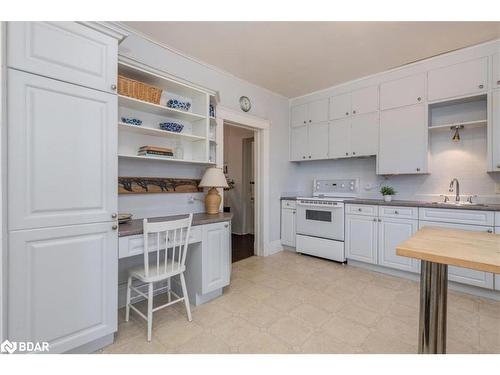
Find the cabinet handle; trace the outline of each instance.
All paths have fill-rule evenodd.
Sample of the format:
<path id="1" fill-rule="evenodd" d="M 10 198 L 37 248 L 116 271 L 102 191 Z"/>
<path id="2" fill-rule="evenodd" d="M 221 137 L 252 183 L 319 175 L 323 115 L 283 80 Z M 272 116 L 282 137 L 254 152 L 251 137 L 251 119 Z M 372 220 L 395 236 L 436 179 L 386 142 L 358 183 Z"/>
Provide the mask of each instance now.
<path id="1" fill-rule="evenodd" d="M 382 219 L 378 219 L 378 222 L 382 222 Z"/>
<path id="2" fill-rule="evenodd" d="M 420 168 L 416 168 L 416 171 L 419 172 L 420 170 Z"/>
<path id="3" fill-rule="evenodd" d="M 118 224 L 117 226 L 116 224 L 112 226 L 112 230 L 117 230 L 118 228 Z"/>
<path id="4" fill-rule="evenodd" d="M 375 218 L 372 220 L 375 222 L 377 222 L 377 219 Z"/>
<path id="5" fill-rule="evenodd" d="M 352 113 L 355 114 L 356 114 L 356 110 L 353 110 Z"/>
<path id="6" fill-rule="evenodd" d="M 227 227 L 230 225 L 226 224 L 224 226 L 225 228 L 229 228 Z"/>
<path id="7" fill-rule="evenodd" d="M 394 210 L 394 214 L 398 214 L 400 213 L 396 210 L 395 212 Z"/>
<path id="8" fill-rule="evenodd" d="M 483 89 L 485 87 L 483 86 L 485 85 L 482 84 L 478 85 L 479 90 L 480 89 Z"/>
<path id="9" fill-rule="evenodd" d="M 417 101 L 421 102 L 419 101 L 421 101 L 421 97 L 417 97 Z"/>
<path id="10" fill-rule="evenodd" d="M 493 230 L 492 229 L 488 229 L 487 232 L 489 233 L 493 233 Z"/>
<path id="11" fill-rule="evenodd" d="M 305 125 L 307 123 L 305 119 L 303 122 Z"/>
<path id="12" fill-rule="evenodd" d="M 307 157 L 303 156 L 303 160 L 304 159 Z"/>
<path id="13" fill-rule="evenodd" d="M 347 151 L 345 154 L 347 157 L 349 155 Z"/>
<path id="14" fill-rule="evenodd" d="M 309 123 L 313 122 L 311 121 L 313 120 L 309 120 Z"/>
<path id="15" fill-rule="evenodd" d="M 349 115 L 349 112 L 344 113 L 347 115 Z"/>
<path id="16" fill-rule="evenodd" d="M 311 159 L 311 155 L 309 155 L 309 159 Z"/>
<path id="17" fill-rule="evenodd" d="M 111 86 L 111 90 L 116 91 L 117 87 L 116 84 L 112 84 Z"/>
<path id="18" fill-rule="evenodd" d="M 117 214 L 115 213 L 114 213 L 111 215 L 112 219 L 116 219 L 117 218 Z"/>
<path id="19" fill-rule="evenodd" d="M 355 153 L 357 152 L 352 152 L 353 155 L 357 154 Z"/>
<path id="20" fill-rule="evenodd" d="M 361 212 L 363 210 L 360 208 L 358 208 L 358 211 Z"/>

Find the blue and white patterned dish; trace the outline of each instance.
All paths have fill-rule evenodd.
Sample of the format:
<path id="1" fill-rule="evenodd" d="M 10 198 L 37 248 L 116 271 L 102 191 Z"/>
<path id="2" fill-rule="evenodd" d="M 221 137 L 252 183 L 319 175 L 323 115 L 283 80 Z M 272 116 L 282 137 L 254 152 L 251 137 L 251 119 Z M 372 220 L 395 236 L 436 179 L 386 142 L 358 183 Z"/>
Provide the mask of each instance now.
<path id="1" fill-rule="evenodd" d="M 142 120 L 134 118 L 131 118 L 121 117 L 121 120 L 123 123 L 132 125 L 141 126 L 142 124 Z"/>
<path id="2" fill-rule="evenodd" d="M 180 133 L 183 129 L 184 125 L 174 122 L 164 122 L 159 124 L 160 129 L 164 130 L 169 131 Z"/>
<path id="3" fill-rule="evenodd" d="M 189 111 L 190 107 L 191 107 L 191 103 L 187 101 L 183 101 L 175 99 L 169 99 L 166 106 L 170 108 L 177 109 L 185 111 Z"/>

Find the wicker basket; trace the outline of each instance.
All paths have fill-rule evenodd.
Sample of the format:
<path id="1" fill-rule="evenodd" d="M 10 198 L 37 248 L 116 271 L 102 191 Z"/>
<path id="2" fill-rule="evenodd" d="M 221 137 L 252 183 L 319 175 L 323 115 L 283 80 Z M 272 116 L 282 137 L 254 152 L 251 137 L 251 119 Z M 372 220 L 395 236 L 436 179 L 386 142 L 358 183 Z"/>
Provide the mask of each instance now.
<path id="1" fill-rule="evenodd" d="M 156 87 L 119 75 L 118 76 L 118 93 L 122 95 L 145 101 L 159 105 L 162 91 L 163 90 Z"/>

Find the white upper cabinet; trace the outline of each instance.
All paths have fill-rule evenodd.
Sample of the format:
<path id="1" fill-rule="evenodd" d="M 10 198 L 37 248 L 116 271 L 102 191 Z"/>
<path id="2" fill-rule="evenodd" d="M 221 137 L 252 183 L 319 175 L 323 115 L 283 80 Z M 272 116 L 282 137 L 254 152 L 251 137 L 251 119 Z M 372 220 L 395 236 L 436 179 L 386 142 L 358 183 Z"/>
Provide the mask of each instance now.
<path id="1" fill-rule="evenodd" d="M 308 143 L 309 153 L 308 158 L 312 160 L 325 159 L 329 158 L 329 125 L 326 121 L 325 123 L 321 123 L 313 124 L 309 126 L 308 135 Z"/>
<path id="2" fill-rule="evenodd" d="M 290 130 L 290 161 L 299 161 L 307 159 L 309 155 L 308 144 L 308 125 L 303 125 L 299 127 L 292 127 Z"/>
<path id="3" fill-rule="evenodd" d="M 482 58 L 432 70 L 428 72 L 428 100 L 431 101 L 448 98 L 464 96 L 484 92 L 488 87 L 488 57 Z"/>
<path id="4" fill-rule="evenodd" d="M 419 74 L 380 84 L 380 110 L 400 107 L 410 105 L 417 104 L 425 100 L 425 84 L 426 78 L 425 74 Z"/>
<path id="5" fill-rule="evenodd" d="M 495 88 L 500 88 L 500 53 L 498 53 L 493 56 L 492 63 L 493 61 L 492 68 L 492 87 Z"/>
<path id="6" fill-rule="evenodd" d="M 493 122 L 492 131 L 492 142 L 490 142 L 491 147 L 492 151 L 492 171 L 500 171 L 500 90 L 493 90 L 491 95 L 493 104 L 492 107 L 492 124 Z"/>
<path id="7" fill-rule="evenodd" d="M 378 174 L 411 174 L 426 173 L 427 169 L 427 151 L 428 147 L 426 119 L 427 115 L 426 105 L 415 105 L 385 111 L 381 111 L 380 116 L 379 148 L 378 155 Z"/>
<path id="8" fill-rule="evenodd" d="M 9 280 L 8 284 L 9 300 L 8 338 L 13 341 L 47 341 L 50 345 L 50 352 L 59 353 L 75 348 L 114 332 L 117 328 L 117 286 L 118 250 L 117 231 L 112 229 L 112 223 L 103 223 L 14 231 L 9 236 Z M 65 186 L 67 190 L 71 190 L 68 180 Z"/>
<path id="9" fill-rule="evenodd" d="M 329 118 L 333 120 L 337 119 L 341 119 L 347 117 L 351 115 L 351 93 L 347 93 L 345 94 L 338 95 L 330 98 L 330 103 Z"/>
<path id="10" fill-rule="evenodd" d="M 350 151 L 351 123 L 350 119 L 344 119 L 332 121 L 330 126 L 329 133 L 329 158 L 344 158 L 350 156 Z"/>
<path id="11" fill-rule="evenodd" d="M 9 68 L 8 77 L 8 202 L 9 230 L 110 221 L 117 208 L 117 96 L 15 70 Z"/>
<path id="12" fill-rule="evenodd" d="M 292 127 L 313 123 L 323 122 L 328 120 L 328 99 L 323 99 L 315 101 L 308 103 L 299 105 L 291 107 L 291 123 Z"/>
<path id="13" fill-rule="evenodd" d="M 378 152 L 379 126 L 379 116 L 378 111 L 374 113 L 371 113 L 353 117 L 351 120 L 351 131 L 350 140 L 351 156 L 365 156 L 376 155 Z"/>
<path id="14" fill-rule="evenodd" d="M 308 104 L 308 123 L 315 123 L 324 122 L 328 120 L 328 98 L 315 101 Z"/>
<path id="15" fill-rule="evenodd" d="M 351 110 L 353 115 L 360 114 L 369 113 L 378 111 L 379 104 L 378 86 L 372 86 L 352 92 L 351 101 Z"/>
<path id="16" fill-rule="evenodd" d="M 116 39 L 74 22 L 8 22 L 7 58 L 8 66 L 44 76 L 108 92 L 116 92 L 118 44 Z"/>
<path id="17" fill-rule="evenodd" d="M 308 114 L 307 104 L 301 104 L 303 105 L 299 105 L 291 107 L 291 127 L 302 126 L 308 123 L 308 118 L 307 114 Z"/>
<path id="18" fill-rule="evenodd" d="M 377 111 L 379 103 L 378 89 L 377 85 L 361 89 L 352 92 L 331 97 L 330 100 L 330 110 L 329 119 L 341 119 L 353 115 L 368 113 Z"/>

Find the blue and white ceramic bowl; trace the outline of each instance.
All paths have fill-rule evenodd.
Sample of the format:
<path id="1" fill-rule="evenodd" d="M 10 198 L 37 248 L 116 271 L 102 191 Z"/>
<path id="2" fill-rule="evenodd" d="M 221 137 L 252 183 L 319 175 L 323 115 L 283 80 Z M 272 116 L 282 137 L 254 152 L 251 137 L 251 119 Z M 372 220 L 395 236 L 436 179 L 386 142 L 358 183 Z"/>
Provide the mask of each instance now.
<path id="1" fill-rule="evenodd" d="M 121 117 L 121 120 L 123 123 L 132 125 L 141 126 L 142 124 L 142 120 L 134 118 L 131 118 Z"/>
<path id="2" fill-rule="evenodd" d="M 191 103 L 187 101 L 183 101 L 176 99 L 169 99 L 167 102 L 167 107 L 175 109 L 177 109 L 185 111 L 189 111 L 190 107 L 191 107 Z"/>
<path id="3" fill-rule="evenodd" d="M 174 122 L 164 122 L 159 124 L 160 129 L 164 130 L 169 131 L 180 133 L 183 129 L 184 125 Z"/>

